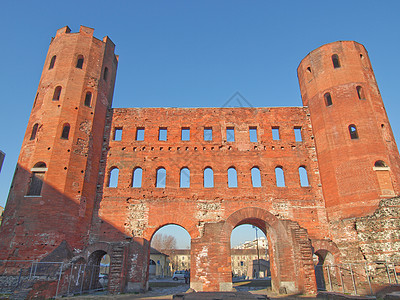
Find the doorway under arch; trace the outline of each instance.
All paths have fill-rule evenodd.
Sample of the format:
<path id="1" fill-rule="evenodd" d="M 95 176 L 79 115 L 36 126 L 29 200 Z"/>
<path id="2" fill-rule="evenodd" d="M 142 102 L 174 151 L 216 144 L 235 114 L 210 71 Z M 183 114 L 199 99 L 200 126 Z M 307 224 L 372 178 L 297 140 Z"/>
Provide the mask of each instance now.
<path id="1" fill-rule="evenodd" d="M 281 220 L 264 209 L 253 207 L 247 207 L 239 210 L 231 214 L 227 219 L 223 227 L 222 235 L 230 237 L 232 230 L 236 227 L 243 224 L 250 224 L 257 227 L 266 235 L 268 243 L 271 275 L 271 284 L 273 291 L 281 293 L 316 293 L 316 287 L 312 257 L 312 247 L 306 230 L 300 227 L 297 222 L 289 220 Z"/>
<path id="2" fill-rule="evenodd" d="M 157 278 L 173 277 L 174 272 L 188 270 L 191 268 L 191 237 L 187 230 L 182 226 L 174 224 L 167 224 L 158 228 L 151 237 L 150 246 L 149 275 L 150 280 Z"/>

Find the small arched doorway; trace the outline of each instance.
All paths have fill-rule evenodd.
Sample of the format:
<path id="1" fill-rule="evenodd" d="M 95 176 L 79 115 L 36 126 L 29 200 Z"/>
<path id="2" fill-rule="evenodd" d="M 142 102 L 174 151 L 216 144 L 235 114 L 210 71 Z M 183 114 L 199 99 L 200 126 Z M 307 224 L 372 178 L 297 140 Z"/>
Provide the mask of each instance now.
<path id="1" fill-rule="evenodd" d="M 110 256 L 103 250 L 96 250 L 90 254 L 87 265 L 85 275 L 85 282 L 84 284 L 87 290 L 103 290 L 108 288 L 109 278 L 110 260 Z"/>
<path id="2" fill-rule="evenodd" d="M 317 291 L 322 291 L 331 290 L 330 286 L 332 285 L 332 281 L 334 277 L 336 278 L 335 274 L 334 257 L 329 251 L 324 249 L 320 249 L 314 253 L 313 258 L 315 271 L 315 275 L 317 287 Z"/>

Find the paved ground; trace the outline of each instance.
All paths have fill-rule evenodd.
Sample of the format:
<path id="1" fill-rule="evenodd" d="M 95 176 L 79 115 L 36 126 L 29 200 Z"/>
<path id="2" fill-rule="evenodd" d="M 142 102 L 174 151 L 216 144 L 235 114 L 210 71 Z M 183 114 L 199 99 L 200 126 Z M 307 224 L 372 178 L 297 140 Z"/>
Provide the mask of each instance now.
<path id="1" fill-rule="evenodd" d="M 269 297 L 271 299 L 293 299 L 302 300 L 311 299 L 315 300 L 315 297 L 295 296 L 281 296 L 272 293 L 270 288 L 265 288 L 265 282 L 238 282 L 234 285 L 237 292 L 224 295 L 220 293 L 213 293 L 206 296 L 199 294 L 196 298 L 194 294 L 190 295 L 190 299 L 248 299 L 254 295 L 254 299 L 257 299 L 256 295 L 265 296 Z M 184 293 L 189 292 L 189 284 L 183 283 L 176 286 L 155 287 L 151 287 L 151 290 L 145 293 L 137 294 L 104 295 L 99 294 L 64 298 L 63 299 L 79 300 L 82 299 L 116 299 L 120 300 L 137 299 L 135 300 L 143 299 L 147 300 L 154 299 L 173 299 L 173 295 L 183 294 Z M 253 295 L 246 296 L 245 292 L 251 293 Z M 263 285 L 261 287 L 256 285 L 260 283 Z M 157 285 L 155 282 L 149 284 Z M 168 284 L 166 280 L 163 284 Z M 188 296 L 185 298 L 189 298 L 189 294 Z"/>

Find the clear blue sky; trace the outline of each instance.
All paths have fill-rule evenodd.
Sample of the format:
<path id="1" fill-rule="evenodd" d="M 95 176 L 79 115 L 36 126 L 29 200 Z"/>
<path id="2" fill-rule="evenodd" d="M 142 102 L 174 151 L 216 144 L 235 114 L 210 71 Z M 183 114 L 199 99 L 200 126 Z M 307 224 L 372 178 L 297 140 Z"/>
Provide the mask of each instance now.
<path id="1" fill-rule="evenodd" d="M 237 1 L 233 0 L 205 1 L 71 1 L 2 1 L 0 13 L 0 24 L 2 29 L 0 53 L 2 58 L 0 77 L 1 86 L 0 149 L 7 154 L 0 177 L 0 205 L 4 206 L 41 73 L 48 46 L 57 29 L 67 25 L 75 32 L 83 25 L 95 28 L 95 36 L 99 38 L 108 35 L 116 45 L 116 52 L 120 57 L 114 96 L 114 107 L 140 107 L 144 106 L 161 107 L 208 107 L 221 106 L 238 90 L 254 107 L 271 106 L 302 106 L 296 71 L 298 64 L 309 52 L 323 44 L 339 40 L 354 40 L 366 45 L 395 136 L 399 142 L 400 121 L 397 115 L 400 110 L 399 88 L 400 10 L 400 1 L 353 0 L 321 1 Z"/>

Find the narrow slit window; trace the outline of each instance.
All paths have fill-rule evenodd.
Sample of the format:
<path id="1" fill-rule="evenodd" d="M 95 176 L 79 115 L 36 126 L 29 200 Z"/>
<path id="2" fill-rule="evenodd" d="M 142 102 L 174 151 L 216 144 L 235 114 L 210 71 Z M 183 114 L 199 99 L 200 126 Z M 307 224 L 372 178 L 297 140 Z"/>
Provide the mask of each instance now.
<path id="1" fill-rule="evenodd" d="M 227 142 L 234 142 L 235 140 L 235 136 L 234 127 L 227 127 L 226 130 L 226 136 Z"/>
<path id="2" fill-rule="evenodd" d="M 361 100 L 365 100 L 365 96 L 363 88 L 360 86 L 358 86 L 356 87 L 358 99 Z"/>
<path id="3" fill-rule="evenodd" d="M 33 124 L 35 125 L 33 126 L 30 138 L 30 140 L 34 140 L 36 137 L 37 132 L 38 128 L 38 123 L 35 123 L 37 124 Z"/>
<path id="4" fill-rule="evenodd" d="M 251 170 L 251 174 L 252 186 L 255 187 L 261 187 L 261 176 L 260 171 L 258 167 L 253 167 Z"/>
<path id="5" fill-rule="evenodd" d="M 357 139 L 359 138 L 357 129 L 355 125 L 354 124 L 350 124 L 352 125 L 349 125 L 348 130 L 349 128 L 349 132 L 351 139 Z"/>
<path id="6" fill-rule="evenodd" d="M 33 106 L 34 108 L 36 105 L 39 94 L 38 92 L 35 97 L 34 103 Z"/>
<path id="7" fill-rule="evenodd" d="M 213 188 L 214 186 L 214 179 L 213 170 L 209 167 L 208 167 L 204 169 L 204 187 L 207 188 Z"/>
<path id="8" fill-rule="evenodd" d="M 108 69 L 109 68 L 105 67 L 103 75 L 103 78 L 106 82 L 108 78 Z"/>
<path id="9" fill-rule="evenodd" d="M 160 127 L 159 130 L 159 141 L 167 141 L 167 128 L 163 127 Z"/>
<path id="10" fill-rule="evenodd" d="M 300 166 L 299 169 L 300 185 L 302 187 L 308 187 L 309 185 L 308 176 L 306 168 L 304 166 Z"/>
<path id="11" fill-rule="evenodd" d="M 156 187 L 159 188 L 165 188 L 166 186 L 166 172 L 165 168 L 164 168 L 160 167 L 162 168 L 157 169 L 156 182 Z"/>
<path id="12" fill-rule="evenodd" d="M 142 172 L 143 172 L 141 168 L 139 167 L 138 167 L 134 169 L 132 177 L 132 187 L 137 188 L 141 188 L 142 184 Z"/>
<path id="13" fill-rule="evenodd" d="M 258 142 L 257 131 L 257 127 L 251 127 L 249 128 L 250 142 Z"/>
<path id="14" fill-rule="evenodd" d="M 27 195 L 30 196 L 40 196 L 41 194 L 42 189 L 44 180 L 45 173 L 47 170 L 46 164 L 42 162 L 40 162 L 35 164 L 31 171 L 32 171 L 32 175 L 30 181 L 28 190 Z"/>
<path id="15" fill-rule="evenodd" d="M 84 105 L 88 107 L 92 107 L 91 106 L 92 93 L 91 92 L 87 92 L 85 98 L 85 100 Z"/>
<path id="16" fill-rule="evenodd" d="M 272 127 L 272 134 L 273 140 L 280 140 L 280 136 L 279 127 Z"/>
<path id="17" fill-rule="evenodd" d="M 228 170 L 228 187 L 230 188 L 234 188 L 238 187 L 237 178 L 237 172 L 235 168 L 234 167 L 230 167 Z"/>
<path id="18" fill-rule="evenodd" d="M 53 98 L 52 100 L 54 101 L 58 101 L 60 100 L 60 96 L 61 94 L 62 88 L 61 86 L 57 86 L 54 91 Z"/>
<path id="19" fill-rule="evenodd" d="M 181 169 L 180 174 L 180 188 L 190 188 L 190 170 L 186 167 L 185 167 Z"/>
<path id="20" fill-rule="evenodd" d="M 145 128 L 141 127 L 139 128 L 137 128 L 136 133 L 136 141 L 142 141 L 144 140 L 144 136 Z"/>
<path id="21" fill-rule="evenodd" d="M 332 98 L 330 93 L 325 93 L 324 96 L 326 106 L 331 106 L 333 102 L 332 103 Z"/>
<path id="22" fill-rule="evenodd" d="M 296 142 L 300 142 L 302 141 L 301 128 L 302 127 L 294 127 L 295 140 Z"/>
<path id="23" fill-rule="evenodd" d="M 204 141 L 212 141 L 212 127 L 205 127 L 204 130 Z"/>
<path id="24" fill-rule="evenodd" d="M 112 167 L 109 172 L 109 176 L 108 187 L 118 187 L 118 183 L 119 169 L 116 167 Z"/>
<path id="25" fill-rule="evenodd" d="M 69 138 L 70 126 L 69 124 L 65 124 L 64 123 L 62 132 L 61 137 L 61 139 L 65 139 L 67 140 Z"/>
<path id="26" fill-rule="evenodd" d="M 340 68 L 341 66 L 338 55 L 337 54 L 333 54 L 335 55 L 332 55 L 332 61 L 334 68 Z"/>
<path id="27" fill-rule="evenodd" d="M 184 141 L 190 141 L 190 128 L 188 127 L 183 127 L 181 130 L 181 140 Z"/>
<path id="28" fill-rule="evenodd" d="M 82 55 L 79 55 L 77 59 L 76 68 L 82 69 L 83 68 L 84 58 Z"/>
<path id="29" fill-rule="evenodd" d="M 54 55 L 51 59 L 49 66 L 49 70 L 54 68 L 55 63 L 56 59 L 56 55 Z"/>
<path id="30" fill-rule="evenodd" d="M 122 140 L 122 136 L 123 128 L 121 127 L 116 127 L 114 130 L 114 135 L 113 140 L 116 141 L 120 141 Z"/>
<path id="31" fill-rule="evenodd" d="M 283 167 L 279 166 L 275 168 L 276 184 L 277 187 L 285 187 L 285 183 Z"/>

